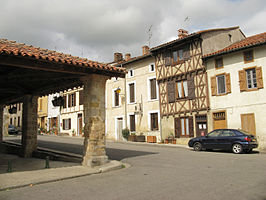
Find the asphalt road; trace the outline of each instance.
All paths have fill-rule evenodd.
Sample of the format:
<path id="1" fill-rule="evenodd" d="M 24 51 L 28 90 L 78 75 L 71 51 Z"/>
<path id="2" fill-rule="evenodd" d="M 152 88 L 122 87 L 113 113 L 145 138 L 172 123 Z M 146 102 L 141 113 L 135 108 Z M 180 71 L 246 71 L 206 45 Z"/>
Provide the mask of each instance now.
<path id="1" fill-rule="evenodd" d="M 131 167 L 106 173 L 88 176 L 29 187 L 0 192 L 0 199 L 9 200 L 24 200 L 36 199 L 40 200 L 55 199 L 73 200 L 74 199 L 82 200 L 89 199 L 96 200 L 106 199 L 110 200 L 127 199 L 147 200 L 156 199 L 172 199 L 189 200 L 194 199 L 201 200 L 216 200 L 225 199 L 232 200 L 236 199 L 247 200 L 266 200 L 266 154 L 261 154 L 257 153 L 236 155 L 231 153 L 223 152 L 195 152 L 191 150 L 183 148 L 173 148 L 144 145 L 137 145 L 121 143 L 107 142 L 107 153 L 109 158 L 120 160 L 131 165 Z M 63 150 L 75 153 L 82 153 L 82 139 L 77 139 L 50 137 L 40 137 L 38 145 L 48 148 L 52 147 L 58 150 Z"/>

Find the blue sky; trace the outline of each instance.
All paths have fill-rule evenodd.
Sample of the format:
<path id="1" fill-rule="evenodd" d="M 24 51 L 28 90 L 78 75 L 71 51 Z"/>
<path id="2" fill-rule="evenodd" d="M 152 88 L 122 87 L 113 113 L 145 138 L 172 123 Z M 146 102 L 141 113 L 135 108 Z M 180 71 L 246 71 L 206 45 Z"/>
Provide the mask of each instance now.
<path id="1" fill-rule="evenodd" d="M 212 28 L 236 26 L 240 26 L 241 30 L 248 36 L 266 31 L 266 26 L 264 21 L 266 18 L 266 4 L 265 0 L 167 0 L 163 1 L 141 0 L 127 1 L 129 0 L 103 0 L 99 1 L 83 0 L 15 0 L 0 0 L 1 5 L 0 10 L 0 37 L 62 52 L 84 57 L 102 62 L 108 62 L 113 61 L 113 52 L 131 53 L 132 56 L 137 56 L 141 54 L 141 47 L 148 44 L 148 29 L 152 25 L 151 31 L 152 35 L 150 42 L 152 47 L 168 41 L 177 38 L 177 29 L 182 28 L 191 32 Z"/>

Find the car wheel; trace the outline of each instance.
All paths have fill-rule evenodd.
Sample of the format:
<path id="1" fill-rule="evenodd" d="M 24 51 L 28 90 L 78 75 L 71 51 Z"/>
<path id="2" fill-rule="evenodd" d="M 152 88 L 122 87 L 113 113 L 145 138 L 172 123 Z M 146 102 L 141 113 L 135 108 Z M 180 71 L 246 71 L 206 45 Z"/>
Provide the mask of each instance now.
<path id="1" fill-rule="evenodd" d="M 243 148 L 241 144 L 233 144 L 232 149 L 233 153 L 238 154 L 242 153 L 243 152 Z"/>
<path id="2" fill-rule="evenodd" d="M 195 152 L 196 151 L 201 151 L 202 149 L 202 144 L 199 142 L 195 142 L 193 146 Z"/>

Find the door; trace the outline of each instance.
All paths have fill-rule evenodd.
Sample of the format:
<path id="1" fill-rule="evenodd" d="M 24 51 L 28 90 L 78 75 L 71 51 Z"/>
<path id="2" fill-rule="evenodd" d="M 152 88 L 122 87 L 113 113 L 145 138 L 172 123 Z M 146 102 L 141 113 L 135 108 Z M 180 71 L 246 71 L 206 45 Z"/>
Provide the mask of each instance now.
<path id="1" fill-rule="evenodd" d="M 222 112 L 217 112 L 213 113 L 213 128 L 216 129 L 225 129 L 227 128 L 226 113 L 225 111 L 220 111 Z"/>
<path id="2" fill-rule="evenodd" d="M 123 118 L 117 118 L 117 129 L 116 131 L 117 137 L 116 136 L 117 140 L 123 140 L 122 134 L 123 124 Z"/>
<path id="3" fill-rule="evenodd" d="M 196 115 L 196 135 L 197 137 L 204 136 L 207 134 L 207 115 Z"/>
<path id="4" fill-rule="evenodd" d="M 242 130 L 247 132 L 253 135 L 256 135 L 256 131 L 255 118 L 254 113 L 251 113 L 247 114 L 241 114 L 241 128 Z"/>
<path id="5" fill-rule="evenodd" d="M 207 149 L 219 149 L 219 147 L 218 140 L 221 133 L 221 130 L 215 130 L 213 131 L 206 136 L 207 137 L 202 139 L 203 147 Z"/>
<path id="6" fill-rule="evenodd" d="M 80 137 L 82 134 L 83 123 L 82 118 L 82 114 L 78 114 L 78 127 L 77 128 L 78 132 L 77 132 Z"/>

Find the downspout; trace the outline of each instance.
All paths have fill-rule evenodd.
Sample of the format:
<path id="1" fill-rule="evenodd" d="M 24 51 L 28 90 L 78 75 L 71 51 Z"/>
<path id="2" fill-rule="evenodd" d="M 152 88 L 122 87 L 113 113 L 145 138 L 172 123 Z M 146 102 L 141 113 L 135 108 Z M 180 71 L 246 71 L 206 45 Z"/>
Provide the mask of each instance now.
<path id="1" fill-rule="evenodd" d="M 125 115 L 125 128 L 127 129 L 128 128 L 127 121 L 127 97 L 126 82 L 126 76 L 125 74 L 124 83 L 124 99 L 125 103 L 124 101 L 125 105 L 125 109 L 124 107 L 125 111 L 125 113 L 124 111 Z M 121 64 L 121 69 L 123 66 L 123 64 Z"/>

